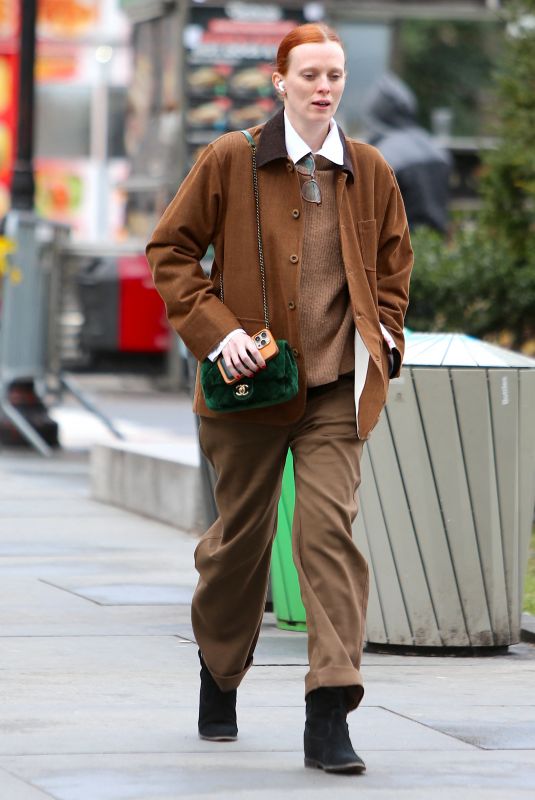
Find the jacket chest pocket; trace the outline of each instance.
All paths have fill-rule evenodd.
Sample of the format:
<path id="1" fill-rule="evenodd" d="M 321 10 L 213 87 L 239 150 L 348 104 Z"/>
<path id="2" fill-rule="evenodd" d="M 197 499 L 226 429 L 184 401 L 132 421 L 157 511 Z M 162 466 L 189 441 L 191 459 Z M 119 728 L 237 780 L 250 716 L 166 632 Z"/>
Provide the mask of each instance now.
<path id="1" fill-rule="evenodd" d="M 367 270 L 375 272 L 376 268 L 377 252 L 377 238 L 376 223 L 374 219 L 358 221 L 358 235 L 361 253 L 366 271 Z"/>

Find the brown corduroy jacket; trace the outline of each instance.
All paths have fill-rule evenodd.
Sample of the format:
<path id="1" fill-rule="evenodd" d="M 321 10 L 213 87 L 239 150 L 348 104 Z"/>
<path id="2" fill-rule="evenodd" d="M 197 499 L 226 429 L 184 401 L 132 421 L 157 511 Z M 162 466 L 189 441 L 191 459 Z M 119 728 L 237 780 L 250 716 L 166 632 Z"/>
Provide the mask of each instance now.
<path id="1" fill-rule="evenodd" d="M 202 361 L 232 329 L 243 327 L 250 335 L 264 326 L 250 146 L 241 132 L 225 134 L 209 145 L 203 152 L 158 223 L 146 248 L 156 286 L 164 301 L 171 324 L 195 356 Z M 344 164 L 336 180 L 342 252 L 357 335 L 369 355 L 364 385 L 358 401 L 358 429 L 360 438 L 367 438 L 384 405 L 388 383 L 388 350 L 379 325 L 386 326 L 402 356 L 404 348 L 403 327 L 413 258 L 404 207 L 393 172 L 376 148 L 346 138 L 340 131 L 344 148 Z M 249 129 L 256 142 L 262 229 L 271 329 L 276 338 L 288 340 L 294 350 L 300 374 L 300 393 L 287 404 L 223 416 L 275 424 L 289 424 L 303 415 L 306 393 L 306 378 L 302 361 L 298 309 L 303 230 L 302 202 L 299 179 L 285 148 L 284 114 L 282 110 L 265 124 Z M 202 416 L 219 416 L 205 406 L 197 375 L 194 410 Z M 199 263 L 211 243 L 215 252 L 211 278 L 206 278 Z M 224 305 L 219 298 L 219 283 L 223 275 Z"/>

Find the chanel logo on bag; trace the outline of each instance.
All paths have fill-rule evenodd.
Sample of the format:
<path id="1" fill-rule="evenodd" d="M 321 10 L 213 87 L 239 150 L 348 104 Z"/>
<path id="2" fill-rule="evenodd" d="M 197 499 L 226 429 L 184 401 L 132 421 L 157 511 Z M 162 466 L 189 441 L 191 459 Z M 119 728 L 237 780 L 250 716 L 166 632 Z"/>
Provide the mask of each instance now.
<path id="1" fill-rule="evenodd" d="M 238 397 L 244 397 L 248 395 L 250 391 L 250 387 L 246 384 L 245 383 L 241 383 L 236 385 L 234 392 L 237 398 Z"/>

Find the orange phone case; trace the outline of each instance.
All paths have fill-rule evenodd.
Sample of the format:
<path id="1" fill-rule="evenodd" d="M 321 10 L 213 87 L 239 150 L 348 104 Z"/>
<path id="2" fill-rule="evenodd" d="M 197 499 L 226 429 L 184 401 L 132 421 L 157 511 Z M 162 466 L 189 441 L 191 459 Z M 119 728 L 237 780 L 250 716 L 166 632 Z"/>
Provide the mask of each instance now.
<path id="1" fill-rule="evenodd" d="M 257 345 L 258 349 L 262 350 L 262 356 L 266 362 L 278 354 L 279 350 L 278 346 L 274 337 L 268 329 L 262 329 L 251 336 Z M 229 385 L 239 382 L 243 376 L 236 378 L 227 373 L 226 363 L 221 355 L 217 360 L 218 367 L 225 383 Z"/>

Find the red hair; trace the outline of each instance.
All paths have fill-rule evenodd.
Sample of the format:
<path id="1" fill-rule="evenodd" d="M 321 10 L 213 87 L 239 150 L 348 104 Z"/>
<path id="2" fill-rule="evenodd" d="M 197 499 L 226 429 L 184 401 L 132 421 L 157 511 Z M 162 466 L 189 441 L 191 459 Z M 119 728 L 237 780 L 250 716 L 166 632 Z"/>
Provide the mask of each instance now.
<path id="1" fill-rule="evenodd" d="M 344 49 L 341 39 L 335 31 L 326 25 L 318 23 L 307 23 L 294 28 L 283 38 L 278 47 L 276 63 L 276 69 L 280 74 L 285 75 L 288 69 L 290 52 L 295 47 L 302 44 L 313 43 L 321 43 L 331 41 L 335 42 L 341 46 L 342 50 Z"/>

